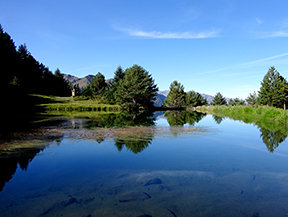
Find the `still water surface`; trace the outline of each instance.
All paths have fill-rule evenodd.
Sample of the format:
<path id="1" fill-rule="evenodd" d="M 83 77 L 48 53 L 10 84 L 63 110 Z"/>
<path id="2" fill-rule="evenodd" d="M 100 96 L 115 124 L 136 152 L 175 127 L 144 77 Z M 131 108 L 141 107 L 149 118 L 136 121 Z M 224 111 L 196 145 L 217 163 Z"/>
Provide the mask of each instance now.
<path id="1" fill-rule="evenodd" d="M 152 121 L 153 129 L 144 135 L 113 137 L 90 136 L 98 129 L 90 126 L 99 126 L 99 121 L 75 119 L 69 120 L 65 127 L 70 129 L 62 137 L 42 142 L 38 140 L 31 142 L 42 144 L 33 148 L 11 151 L 1 151 L 0 164 L 2 174 L 0 180 L 1 187 L 0 198 L 0 204 L 1 216 L 113 216 L 152 217 L 199 216 L 288 216 L 288 148 L 285 135 L 279 135 L 253 125 L 227 119 L 220 119 L 211 115 L 195 117 L 188 121 L 176 115 L 165 115 L 160 114 L 155 115 Z M 184 134 L 185 129 L 191 129 L 195 127 L 200 128 L 200 132 L 189 131 Z M 164 133 L 154 133 L 158 129 L 164 129 Z M 128 129 L 133 133 L 133 127 Z"/>

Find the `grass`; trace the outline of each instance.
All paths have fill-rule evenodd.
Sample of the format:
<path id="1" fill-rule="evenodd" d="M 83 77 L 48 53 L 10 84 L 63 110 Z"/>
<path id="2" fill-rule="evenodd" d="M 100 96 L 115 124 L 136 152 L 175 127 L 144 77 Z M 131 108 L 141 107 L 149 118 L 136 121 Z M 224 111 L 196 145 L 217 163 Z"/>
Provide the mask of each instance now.
<path id="1" fill-rule="evenodd" d="M 61 111 L 116 111 L 120 110 L 120 106 L 116 105 L 103 104 L 101 101 L 97 100 L 88 99 L 84 97 L 63 97 L 49 96 L 37 95 L 38 97 L 42 97 L 42 98 L 44 102 L 41 103 L 37 105 L 38 107 L 43 109 L 47 111 L 56 111 L 54 110 Z"/>
<path id="2" fill-rule="evenodd" d="M 234 120 L 240 120 L 246 123 L 254 123 L 265 128 L 273 130 L 283 128 L 287 128 L 288 122 L 288 114 L 287 110 L 266 106 L 251 107 L 249 106 L 202 106 L 196 108 L 198 112 L 203 112 L 222 117 L 228 117 Z"/>

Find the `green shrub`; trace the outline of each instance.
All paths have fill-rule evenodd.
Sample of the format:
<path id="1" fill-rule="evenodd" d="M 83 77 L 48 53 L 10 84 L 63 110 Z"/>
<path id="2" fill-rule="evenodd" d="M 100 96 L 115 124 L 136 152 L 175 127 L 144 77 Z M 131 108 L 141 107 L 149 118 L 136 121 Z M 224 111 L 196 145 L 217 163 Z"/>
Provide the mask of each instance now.
<path id="1" fill-rule="evenodd" d="M 254 109 L 251 107 L 246 106 L 245 108 L 244 106 L 244 113 L 247 114 L 253 114 L 255 109 Z"/>

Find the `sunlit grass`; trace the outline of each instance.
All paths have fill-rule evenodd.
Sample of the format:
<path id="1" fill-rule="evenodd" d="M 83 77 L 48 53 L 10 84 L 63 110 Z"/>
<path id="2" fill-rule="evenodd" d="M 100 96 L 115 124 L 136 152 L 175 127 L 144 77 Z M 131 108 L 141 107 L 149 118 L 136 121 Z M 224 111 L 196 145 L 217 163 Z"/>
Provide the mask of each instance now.
<path id="1" fill-rule="evenodd" d="M 249 106 L 208 106 L 204 107 L 197 107 L 197 112 L 203 112 L 215 115 L 222 117 L 228 117 L 235 120 L 239 120 L 248 123 L 253 123 L 271 130 L 280 129 L 286 129 L 288 124 L 288 114 L 287 110 L 266 106 L 251 107 Z"/>
<path id="2" fill-rule="evenodd" d="M 51 96 L 37 95 L 33 95 L 43 99 L 41 104 L 38 104 L 37 106 L 46 110 L 51 111 L 57 110 L 64 111 L 117 111 L 121 108 L 117 105 L 113 105 L 107 104 L 102 103 L 100 100 L 96 100 L 88 99 L 84 97 L 63 97 Z"/>

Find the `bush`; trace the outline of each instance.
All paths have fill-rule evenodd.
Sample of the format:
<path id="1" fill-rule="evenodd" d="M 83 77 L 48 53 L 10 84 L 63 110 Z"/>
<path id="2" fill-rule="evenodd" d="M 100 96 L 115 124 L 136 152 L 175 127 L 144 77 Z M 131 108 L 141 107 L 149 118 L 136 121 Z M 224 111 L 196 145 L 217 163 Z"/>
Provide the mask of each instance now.
<path id="1" fill-rule="evenodd" d="M 255 109 L 254 109 L 250 107 L 244 107 L 244 113 L 247 114 L 253 114 L 253 113 Z"/>

